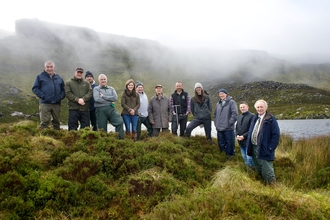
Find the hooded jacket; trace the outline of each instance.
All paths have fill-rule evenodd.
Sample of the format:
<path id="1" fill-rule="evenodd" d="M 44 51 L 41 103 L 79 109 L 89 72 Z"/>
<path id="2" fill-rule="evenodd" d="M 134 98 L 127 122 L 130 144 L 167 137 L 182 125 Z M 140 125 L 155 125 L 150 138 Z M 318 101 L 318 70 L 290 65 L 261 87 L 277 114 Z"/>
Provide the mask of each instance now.
<path id="1" fill-rule="evenodd" d="M 217 130 L 217 131 L 221 131 L 234 130 L 236 119 L 237 121 L 238 113 L 236 103 L 232 98 L 231 96 L 227 96 L 223 104 L 221 100 L 217 103 L 214 114 L 214 123 Z"/>
<path id="2" fill-rule="evenodd" d="M 57 74 L 55 72 L 52 77 L 46 72 L 44 71 L 38 75 L 37 76 L 35 80 L 34 84 L 32 88 L 33 93 L 39 97 L 40 98 L 39 102 L 42 104 L 60 104 L 61 100 L 65 98 L 64 86 L 64 82 L 62 78 Z"/>
<path id="3" fill-rule="evenodd" d="M 275 154 L 275 149 L 276 149 L 279 142 L 280 135 L 280 131 L 277 120 L 276 120 L 274 116 L 267 112 L 266 111 L 266 115 L 264 117 L 262 123 L 261 121 L 259 132 L 257 138 L 258 154 L 257 158 L 260 159 L 267 160 L 271 161 L 274 160 Z M 255 115 L 252 119 L 252 121 L 249 129 L 247 143 L 247 154 L 252 157 L 252 143 L 251 139 L 253 130 L 256 122 L 258 119 L 258 115 Z"/>

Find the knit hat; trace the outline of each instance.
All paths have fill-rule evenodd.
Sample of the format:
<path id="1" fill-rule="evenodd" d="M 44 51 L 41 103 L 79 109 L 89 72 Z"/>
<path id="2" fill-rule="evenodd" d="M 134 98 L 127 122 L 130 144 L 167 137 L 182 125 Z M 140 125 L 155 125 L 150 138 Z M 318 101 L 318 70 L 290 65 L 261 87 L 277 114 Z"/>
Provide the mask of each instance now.
<path id="1" fill-rule="evenodd" d="M 90 76 L 94 78 L 92 73 L 90 71 L 86 71 L 85 78 L 88 76 Z"/>
<path id="2" fill-rule="evenodd" d="M 136 81 L 136 87 L 137 87 L 141 85 L 143 87 L 144 87 L 143 83 L 139 81 Z"/>
<path id="3" fill-rule="evenodd" d="M 219 93 L 222 92 L 226 94 L 228 94 L 226 90 L 225 89 L 221 89 L 217 92 Z"/>
<path id="4" fill-rule="evenodd" d="M 202 84 L 197 82 L 195 85 L 194 89 L 198 88 L 199 86 L 202 90 L 203 88 Z"/>

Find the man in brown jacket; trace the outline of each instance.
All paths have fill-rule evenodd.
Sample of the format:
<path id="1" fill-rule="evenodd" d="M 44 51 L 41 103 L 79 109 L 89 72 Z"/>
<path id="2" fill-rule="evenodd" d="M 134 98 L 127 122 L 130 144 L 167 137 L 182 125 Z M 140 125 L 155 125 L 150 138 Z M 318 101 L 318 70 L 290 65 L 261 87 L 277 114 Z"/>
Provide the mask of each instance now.
<path id="1" fill-rule="evenodd" d="M 171 113 L 171 108 L 169 100 L 166 96 L 163 95 L 162 90 L 162 85 L 157 85 L 156 84 L 155 89 L 156 94 L 150 100 L 148 109 L 149 121 L 153 128 L 153 136 L 158 136 L 160 131 L 164 132 L 168 132 L 169 124 L 170 123 L 172 118 Z"/>

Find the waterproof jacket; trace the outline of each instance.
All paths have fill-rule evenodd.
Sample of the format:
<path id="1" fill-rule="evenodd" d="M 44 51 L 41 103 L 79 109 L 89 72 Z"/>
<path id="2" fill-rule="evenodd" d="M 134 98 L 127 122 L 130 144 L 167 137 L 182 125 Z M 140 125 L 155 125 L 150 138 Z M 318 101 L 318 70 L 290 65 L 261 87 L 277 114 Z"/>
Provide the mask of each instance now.
<path id="1" fill-rule="evenodd" d="M 236 119 L 237 121 L 238 113 L 236 103 L 232 98 L 231 96 L 227 96 L 223 104 L 221 100 L 217 103 L 214 114 L 214 123 L 217 130 L 217 131 L 221 131 L 234 130 Z"/>
<path id="2" fill-rule="evenodd" d="M 246 142 L 248 137 L 248 133 L 252 119 L 255 116 L 249 111 L 246 112 L 238 116 L 236 126 L 236 135 L 239 135 L 244 137 L 244 140 L 242 141 L 238 141 L 239 145 L 242 146 L 246 146 Z"/>
<path id="3" fill-rule="evenodd" d="M 89 101 L 92 96 L 92 89 L 89 83 L 83 79 L 78 79 L 75 77 L 65 83 L 65 93 L 66 97 L 68 100 L 68 104 L 69 110 L 89 111 Z M 77 101 L 81 98 L 85 101 L 85 105 L 80 105 Z"/>
<path id="4" fill-rule="evenodd" d="M 121 105 L 123 109 L 122 110 L 121 114 L 124 115 L 122 114 L 130 115 L 129 110 L 132 109 L 135 111 L 135 115 L 138 115 L 138 110 L 140 106 L 140 97 L 137 92 L 135 96 L 131 95 L 126 95 L 128 94 L 124 91 L 122 94 L 121 101 Z"/>
<path id="5" fill-rule="evenodd" d="M 194 97 L 191 98 L 191 111 L 194 117 L 194 119 L 203 120 L 211 120 L 211 116 L 212 106 L 209 96 L 204 94 L 204 101 L 203 103 L 195 102 Z"/>
<path id="6" fill-rule="evenodd" d="M 115 89 L 113 87 L 109 86 L 102 87 L 100 84 L 93 89 L 93 97 L 95 102 L 94 105 L 95 108 L 108 106 L 113 105 L 113 104 L 116 100 L 117 102 L 118 96 Z M 103 96 L 101 98 L 100 94 L 101 92 Z"/>
<path id="7" fill-rule="evenodd" d="M 274 116 L 267 112 L 266 113 L 266 114 L 263 119 L 263 120 L 260 125 L 259 132 L 257 138 L 258 154 L 257 158 L 260 159 L 267 160 L 271 161 L 274 160 L 275 154 L 275 150 L 277 147 L 279 141 L 280 135 L 280 130 L 277 121 Z M 247 154 L 252 157 L 252 144 L 251 140 L 252 134 L 255 124 L 258 119 L 258 115 L 255 115 L 252 119 L 252 121 L 249 129 L 247 143 L 246 148 L 247 146 Z"/>
<path id="8" fill-rule="evenodd" d="M 151 126 L 154 128 L 168 128 L 169 126 L 169 122 L 171 121 L 172 117 L 171 112 L 171 108 L 169 100 L 166 96 L 162 95 L 159 99 L 157 95 L 156 95 L 151 98 L 149 103 L 148 110 L 149 119 L 150 123 L 154 122 L 155 123 Z"/>
<path id="9" fill-rule="evenodd" d="M 55 73 L 51 78 L 50 75 L 46 72 L 44 71 L 38 75 L 37 76 L 35 80 L 34 84 L 32 88 L 33 93 L 39 97 L 40 98 L 39 102 L 42 104 L 60 104 L 61 100 L 65 98 L 64 86 L 64 82 L 62 78 L 57 74 Z"/>

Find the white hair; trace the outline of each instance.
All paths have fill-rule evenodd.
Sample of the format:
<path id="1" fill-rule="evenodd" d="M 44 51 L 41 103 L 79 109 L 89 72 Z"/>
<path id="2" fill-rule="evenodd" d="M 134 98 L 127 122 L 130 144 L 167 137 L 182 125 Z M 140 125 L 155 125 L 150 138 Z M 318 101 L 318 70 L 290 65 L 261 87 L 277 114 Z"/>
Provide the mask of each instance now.
<path id="1" fill-rule="evenodd" d="M 261 99 L 259 100 L 257 100 L 254 105 L 255 109 L 257 104 L 257 103 L 262 102 L 264 105 L 266 109 L 268 109 L 268 105 L 266 101 Z"/>
<path id="2" fill-rule="evenodd" d="M 100 80 L 100 78 L 104 76 L 107 81 L 107 76 L 105 74 L 101 74 L 98 76 L 98 80 Z"/>

